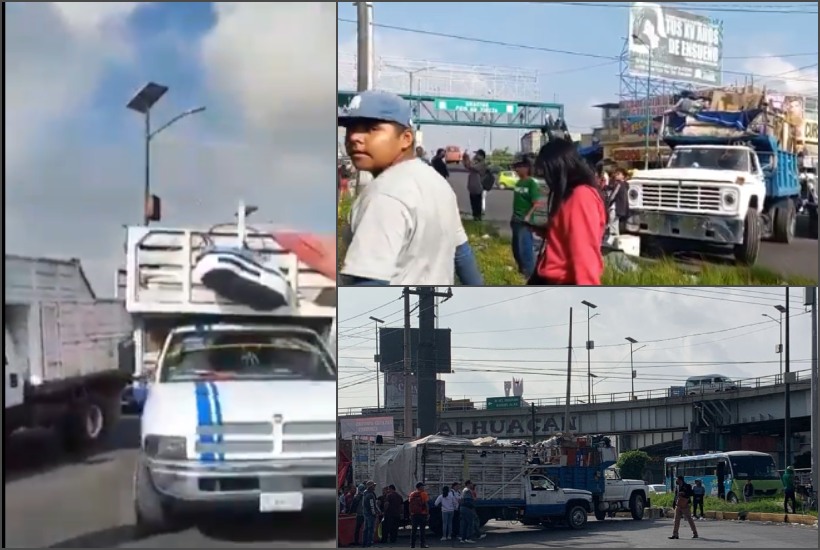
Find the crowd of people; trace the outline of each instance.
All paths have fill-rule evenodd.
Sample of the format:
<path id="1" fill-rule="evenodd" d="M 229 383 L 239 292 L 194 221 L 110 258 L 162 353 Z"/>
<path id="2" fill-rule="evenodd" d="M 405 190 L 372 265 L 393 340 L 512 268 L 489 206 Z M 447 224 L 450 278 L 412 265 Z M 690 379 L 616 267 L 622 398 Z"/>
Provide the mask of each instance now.
<path id="1" fill-rule="evenodd" d="M 357 170 L 369 172 L 374 177 L 354 200 L 344 239 L 348 247 L 341 272 L 343 284 L 354 286 L 420 285 L 449 286 L 457 279 L 464 285 L 480 285 L 484 283 L 463 224 L 455 193 L 447 179 L 450 173 L 441 148 L 429 162 L 415 140 L 411 108 L 399 95 L 369 90 L 355 97 L 338 123 L 346 129 L 346 149 Z M 602 168 L 598 170 L 582 157 L 574 143 L 564 135 L 550 138 L 536 155 L 521 155 L 513 165 L 520 178 L 515 186 L 511 209 L 512 251 L 518 269 L 530 285 L 600 285 L 604 269 L 602 246 L 606 237 L 622 228 L 628 214 L 626 172 L 616 168 L 611 175 Z M 483 221 L 488 192 L 495 186 L 495 176 L 482 149 L 471 156 L 465 153 L 461 163 L 468 173 L 467 190 L 473 220 Z"/>
<path id="2" fill-rule="evenodd" d="M 480 532 L 480 522 L 476 511 L 477 487 L 470 479 L 461 484 L 460 480 L 442 488 L 439 493 L 432 501 L 424 482 L 419 482 L 408 496 L 406 509 L 404 500 L 392 484 L 386 487 L 377 495 L 375 482 L 369 481 L 339 491 L 339 513 L 356 516 L 353 545 L 370 548 L 375 542 L 383 544 L 397 544 L 399 527 L 410 525 L 410 548 L 427 548 L 427 529 L 431 514 L 436 508 L 441 515 L 441 541 L 458 540 L 462 543 L 471 544 L 487 535 Z"/>

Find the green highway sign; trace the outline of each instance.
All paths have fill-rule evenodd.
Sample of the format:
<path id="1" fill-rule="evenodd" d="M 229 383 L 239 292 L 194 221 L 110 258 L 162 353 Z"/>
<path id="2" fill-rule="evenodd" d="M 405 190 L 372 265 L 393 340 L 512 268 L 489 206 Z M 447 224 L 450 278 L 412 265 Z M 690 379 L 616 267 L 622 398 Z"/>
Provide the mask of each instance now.
<path id="1" fill-rule="evenodd" d="M 518 104 L 492 101 L 480 101 L 461 99 L 435 99 L 435 106 L 437 110 L 448 111 L 457 111 L 473 113 L 504 114 L 516 114 L 518 111 Z"/>
<path id="2" fill-rule="evenodd" d="M 487 398 L 486 403 L 487 409 L 508 409 L 521 408 L 521 396 L 506 396 L 502 397 Z"/>

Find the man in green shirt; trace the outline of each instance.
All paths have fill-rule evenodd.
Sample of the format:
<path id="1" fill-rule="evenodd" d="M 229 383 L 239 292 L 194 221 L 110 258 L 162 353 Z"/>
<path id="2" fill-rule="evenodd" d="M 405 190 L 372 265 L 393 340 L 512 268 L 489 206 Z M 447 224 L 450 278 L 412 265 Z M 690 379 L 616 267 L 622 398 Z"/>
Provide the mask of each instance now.
<path id="1" fill-rule="evenodd" d="M 794 480 L 794 467 L 790 465 L 786 469 L 781 479 L 784 489 L 784 509 L 786 514 L 790 513 L 788 506 L 789 501 L 791 501 L 791 513 L 796 513 L 796 502 Z"/>
<path id="2" fill-rule="evenodd" d="M 512 252 L 520 273 L 525 277 L 529 278 L 535 267 L 535 256 L 532 229 L 532 220 L 533 214 L 541 198 L 541 189 L 537 180 L 532 175 L 535 156 L 528 154 L 519 157 L 513 162 L 513 167 L 519 178 L 514 189 L 511 224 L 512 234 Z"/>

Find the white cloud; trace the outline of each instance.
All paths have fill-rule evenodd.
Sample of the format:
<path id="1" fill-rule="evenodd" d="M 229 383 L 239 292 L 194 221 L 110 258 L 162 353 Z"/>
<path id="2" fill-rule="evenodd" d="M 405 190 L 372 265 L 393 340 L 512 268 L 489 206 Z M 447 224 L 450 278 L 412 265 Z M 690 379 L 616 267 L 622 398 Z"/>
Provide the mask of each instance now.
<path id="1" fill-rule="evenodd" d="M 240 197 L 261 207 L 255 218 L 313 231 L 333 232 L 335 179 L 332 99 L 335 95 L 335 5 L 327 3 L 239 3 L 215 4 L 215 26 L 182 53 L 196 55 L 189 62 L 206 72 L 208 85 L 197 97 L 209 110 L 158 136 L 152 148 L 152 189 L 163 198 L 163 223 L 205 226 L 231 219 L 231 210 Z M 6 175 L 6 250 L 27 255 L 80 257 L 99 293 L 111 293 L 112 272 L 122 263 L 123 224 L 141 220 L 142 154 L 135 120 L 134 133 L 104 145 L 92 145 L 67 124 L 80 115 L 88 125 L 91 102 L 111 67 L 121 74 L 133 73 L 134 89 L 145 80 L 144 69 L 131 65 L 137 39 L 128 32 L 129 17 L 144 3 L 59 4 L 27 3 L 7 7 L 6 66 L 7 99 L 5 131 L 8 139 Z M 115 126 L 134 117 L 123 108 L 121 118 L 99 122 Z M 157 107 L 159 119 L 172 114 L 163 110 L 171 104 L 165 101 Z"/>
<path id="2" fill-rule="evenodd" d="M 818 90 L 818 70 L 816 60 L 812 67 L 807 64 L 797 64 L 791 61 L 778 57 L 766 57 L 761 59 L 747 60 L 744 65 L 744 69 L 759 76 L 755 77 L 756 84 L 765 86 L 778 92 L 817 96 Z"/>
<path id="3" fill-rule="evenodd" d="M 778 325 L 762 317 L 763 313 L 777 314 L 772 307 L 783 300 L 783 289 L 618 289 L 614 288 L 566 289 L 453 288 L 454 298 L 441 308 L 440 327 L 453 329 L 453 353 L 455 374 L 445 375 L 449 397 L 468 396 L 479 402 L 488 397 L 503 395 L 503 381 L 516 376 L 525 379 L 525 398 L 562 397 L 566 390 L 567 328 L 569 307 L 574 307 L 573 395 L 586 395 L 586 310 L 580 300 L 589 300 L 597 305 L 590 333 L 596 345 L 592 353 L 592 373 L 606 379 L 595 386 L 595 394 L 630 391 L 628 335 L 635 338 L 636 391 L 680 385 L 689 375 L 719 373 L 738 379 L 776 374 L 779 369 L 774 347 L 778 340 Z M 373 371 L 374 329 L 367 315 L 374 314 L 395 327 L 403 324 L 398 290 L 342 288 L 339 292 L 340 337 L 340 387 L 357 381 L 361 383 L 339 391 L 339 408 L 375 405 Z M 792 320 L 792 370 L 809 369 L 810 345 L 810 316 L 802 315 Z M 792 290 L 792 315 L 802 314 L 802 291 Z M 702 335 L 659 342 L 650 341 L 697 333 Z M 761 323 L 734 331 L 719 332 L 726 328 Z M 353 317 L 388 303 L 385 307 L 351 320 Z M 720 365 L 715 362 L 751 362 L 747 364 Z"/>

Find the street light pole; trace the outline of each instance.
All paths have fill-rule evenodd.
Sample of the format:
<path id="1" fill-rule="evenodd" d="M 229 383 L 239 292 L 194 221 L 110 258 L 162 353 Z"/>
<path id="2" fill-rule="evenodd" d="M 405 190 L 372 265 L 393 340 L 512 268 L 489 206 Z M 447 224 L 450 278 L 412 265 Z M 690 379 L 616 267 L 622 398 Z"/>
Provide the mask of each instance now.
<path id="1" fill-rule="evenodd" d="M 379 412 L 381 408 L 380 389 L 380 379 L 379 375 L 380 371 L 380 362 L 379 339 L 379 325 L 386 322 L 376 317 L 370 316 L 370 320 L 374 321 L 376 337 L 376 353 L 374 357 L 374 361 L 376 364 L 376 373 L 377 395 L 377 409 Z"/>
<path id="2" fill-rule="evenodd" d="M 594 344 L 591 339 L 590 334 L 591 309 L 597 309 L 597 305 L 584 300 L 581 303 L 587 307 L 587 340 L 586 345 L 588 364 L 588 403 L 592 404 L 592 385 L 591 362 L 591 351 L 593 348 Z"/>
<path id="3" fill-rule="evenodd" d="M 788 285 L 785 289 L 785 303 L 783 307 L 783 312 L 785 315 L 785 401 L 784 442 L 784 461 L 786 466 L 791 465 L 791 421 L 790 417 L 791 411 L 789 374 L 790 376 L 790 323 L 789 306 L 790 296 Z"/>
<path id="4" fill-rule="evenodd" d="M 636 339 L 629 337 L 624 338 L 629 342 L 630 346 L 630 355 L 631 377 L 631 395 L 630 399 L 634 401 L 634 382 L 636 375 L 634 368 L 633 353 L 634 353 L 633 349 L 633 345 L 638 342 Z"/>
<path id="5" fill-rule="evenodd" d="M 187 110 L 175 116 L 154 131 L 151 126 L 151 109 L 168 91 L 169 87 L 152 82 L 149 82 L 140 89 L 128 103 L 126 107 L 144 116 L 144 188 L 143 225 L 148 226 L 154 214 L 153 210 L 154 206 L 151 192 L 150 169 L 150 147 L 152 139 L 178 121 L 188 116 L 205 111 L 206 107 L 202 106 Z"/>

